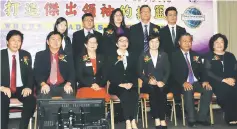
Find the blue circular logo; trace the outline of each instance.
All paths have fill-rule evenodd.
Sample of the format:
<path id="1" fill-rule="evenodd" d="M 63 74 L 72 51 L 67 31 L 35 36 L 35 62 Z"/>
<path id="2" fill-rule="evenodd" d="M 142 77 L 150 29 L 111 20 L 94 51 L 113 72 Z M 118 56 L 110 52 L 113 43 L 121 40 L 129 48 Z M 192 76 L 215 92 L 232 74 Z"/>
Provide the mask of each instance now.
<path id="1" fill-rule="evenodd" d="M 196 28 L 200 26 L 201 24 L 205 19 L 205 17 L 200 10 L 195 7 L 189 7 L 189 9 L 188 7 L 182 15 L 181 18 L 184 22 L 186 25 L 187 26 L 190 28 Z"/>

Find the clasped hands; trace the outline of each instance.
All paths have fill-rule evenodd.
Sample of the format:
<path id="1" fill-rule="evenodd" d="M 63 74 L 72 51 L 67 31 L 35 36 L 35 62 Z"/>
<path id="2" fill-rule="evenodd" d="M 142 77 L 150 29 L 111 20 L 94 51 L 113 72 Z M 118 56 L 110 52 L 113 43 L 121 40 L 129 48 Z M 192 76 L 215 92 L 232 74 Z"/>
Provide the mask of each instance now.
<path id="1" fill-rule="evenodd" d="M 133 84 L 131 83 L 123 83 L 119 85 L 119 86 L 128 90 L 132 88 Z"/>
<path id="2" fill-rule="evenodd" d="M 154 78 L 150 78 L 148 84 L 160 87 L 164 87 L 165 84 L 161 81 L 158 81 Z"/>

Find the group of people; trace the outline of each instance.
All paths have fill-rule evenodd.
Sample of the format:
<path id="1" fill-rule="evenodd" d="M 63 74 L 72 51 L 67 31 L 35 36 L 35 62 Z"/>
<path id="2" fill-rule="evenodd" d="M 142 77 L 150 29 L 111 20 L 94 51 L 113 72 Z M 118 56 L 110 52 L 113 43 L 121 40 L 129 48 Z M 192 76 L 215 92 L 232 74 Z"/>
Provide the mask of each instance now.
<path id="1" fill-rule="evenodd" d="M 129 28 L 126 26 L 123 14 L 119 8 L 114 10 L 111 15 L 108 27 L 104 29 L 103 35 L 93 29 L 94 25 L 94 19 L 92 14 L 87 13 L 82 16 L 83 29 L 73 34 L 72 43 L 68 35 L 68 23 L 66 19 L 62 17 L 58 18 L 55 24 L 54 30 L 48 34 L 46 41 L 46 49 L 37 53 L 35 59 L 33 67 L 30 53 L 20 48 L 23 42 L 23 34 L 17 30 L 12 30 L 8 33 L 6 38 L 7 44 L 7 49 L 1 50 L 1 125 L 1 129 L 7 129 L 9 117 L 9 108 L 10 98 L 18 98 L 23 104 L 22 117 L 19 128 L 22 129 L 27 129 L 30 117 L 33 115 L 36 105 L 36 100 L 34 96 L 34 84 L 38 90 L 37 98 L 50 98 L 56 96 L 60 96 L 65 99 L 75 98 L 103 98 L 108 102 L 110 95 L 116 95 L 120 100 L 123 111 L 123 115 L 126 121 L 126 129 L 137 129 L 137 125 L 135 120 L 137 113 L 139 96 L 138 91 L 138 77 L 143 81 L 141 91 L 149 94 L 152 115 L 155 120 L 156 129 L 167 129 L 167 125 L 165 120 L 166 98 L 167 91 L 174 93 L 176 97 L 184 96 L 185 105 L 185 109 L 188 115 L 187 119 L 189 127 L 195 127 L 197 123 L 208 126 L 209 125 L 208 118 L 209 105 L 212 99 L 213 91 L 217 97 L 217 101 L 225 113 L 225 119 L 228 124 L 233 125 L 237 125 L 237 88 L 236 84 L 237 74 L 237 65 L 235 57 L 232 53 L 225 51 L 229 42 L 224 34 L 216 34 L 212 36 L 209 43 L 210 51 L 207 55 L 202 56 L 191 50 L 192 46 L 193 36 L 186 32 L 185 28 L 180 27 L 176 24 L 178 11 L 175 7 L 168 7 L 165 12 L 166 17 L 168 24 L 162 28 L 150 22 L 151 14 L 151 8 L 147 5 L 141 5 L 140 10 L 141 22 L 133 25 Z M 195 91 L 201 93 L 200 107 L 196 120 L 196 115 L 193 95 Z M 107 93 L 106 86 L 108 86 L 109 93 Z"/>

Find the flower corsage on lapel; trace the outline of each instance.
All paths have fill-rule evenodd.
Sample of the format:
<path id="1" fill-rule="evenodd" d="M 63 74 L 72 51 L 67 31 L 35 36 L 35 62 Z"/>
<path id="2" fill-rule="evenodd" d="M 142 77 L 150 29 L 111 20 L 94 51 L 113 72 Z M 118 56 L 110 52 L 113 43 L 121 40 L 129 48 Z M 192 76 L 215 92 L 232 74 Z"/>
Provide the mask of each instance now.
<path id="1" fill-rule="evenodd" d="M 23 59 L 24 64 L 28 65 L 29 57 L 28 56 L 24 56 Z"/>
<path id="2" fill-rule="evenodd" d="M 156 34 L 157 33 L 159 32 L 158 28 L 154 27 L 156 28 L 153 28 L 153 30 Z"/>
<path id="3" fill-rule="evenodd" d="M 144 62 L 147 63 L 152 59 L 147 55 L 144 57 Z"/>
<path id="4" fill-rule="evenodd" d="M 84 55 L 83 58 L 84 63 L 85 62 L 89 62 L 90 60 L 89 56 L 88 55 Z"/>
<path id="5" fill-rule="evenodd" d="M 199 58 L 201 57 L 197 56 L 193 56 L 193 61 L 197 63 L 200 63 Z"/>
<path id="6" fill-rule="evenodd" d="M 120 55 L 118 55 L 117 60 L 115 64 L 115 66 L 118 62 L 123 60 L 123 57 Z"/>
<path id="7" fill-rule="evenodd" d="M 213 55 L 215 56 L 211 59 L 214 60 L 220 60 L 220 57 L 217 55 Z"/>
<path id="8" fill-rule="evenodd" d="M 65 58 L 67 55 L 60 54 L 58 57 L 60 61 L 67 62 Z"/>
<path id="9" fill-rule="evenodd" d="M 106 31 L 107 35 L 110 35 L 114 33 L 115 32 L 111 29 L 109 29 Z"/>

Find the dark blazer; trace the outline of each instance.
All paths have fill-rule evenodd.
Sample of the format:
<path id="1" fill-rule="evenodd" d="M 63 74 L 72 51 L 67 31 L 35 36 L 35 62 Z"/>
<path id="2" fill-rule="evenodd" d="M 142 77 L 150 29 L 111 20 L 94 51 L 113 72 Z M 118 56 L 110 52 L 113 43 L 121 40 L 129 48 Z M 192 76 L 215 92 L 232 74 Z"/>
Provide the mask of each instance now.
<path id="1" fill-rule="evenodd" d="M 155 77 L 157 81 L 161 81 L 165 83 L 165 85 L 167 81 L 170 73 L 170 64 L 168 59 L 168 55 L 164 52 L 159 51 L 157 60 L 156 67 L 154 67 L 153 62 L 151 58 L 150 52 L 148 51 L 145 53 L 141 54 L 140 58 L 139 59 L 138 72 L 139 70 L 139 79 L 140 77 L 143 81 L 143 86 L 147 86 L 147 85 L 149 81 L 149 76 L 153 76 Z M 146 62 L 145 63 L 145 58 L 149 58 L 150 60 Z"/>
<path id="2" fill-rule="evenodd" d="M 36 53 L 34 65 L 34 71 L 35 79 L 37 83 L 38 87 L 43 82 L 47 83 L 47 81 L 50 75 L 51 65 L 51 53 L 49 49 L 42 51 Z M 69 56 L 68 57 L 64 51 L 59 51 L 59 53 L 57 54 L 61 55 L 61 54 L 65 56 L 65 60 L 67 61 L 63 61 L 59 59 L 58 63 L 59 69 L 60 72 L 65 81 L 66 82 L 70 82 L 73 88 L 74 88 L 75 78 L 74 71 L 73 62 Z"/>
<path id="3" fill-rule="evenodd" d="M 134 53 L 135 58 L 137 58 L 138 59 L 140 55 L 141 55 L 143 51 L 144 53 L 144 39 L 143 28 L 141 23 L 142 22 L 138 23 L 130 27 L 130 39 L 129 50 Z M 155 27 L 158 31 L 160 30 L 160 26 L 158 26 L 152 23 L 150 23 L 149 32 L 149 34 L 155 33 L 159 33 L 160 32 L 155 32 Z"/>
<path id="4" fill-rule="evenodd" d="M 166 27 L 161 28 L 159 33 L 160 35 L 160 47 L 163 51 L 167 53 L 169 57 L 173 54 L 171 53 L 175 51 L 178 49 L 179 49 L 179 45 L 178 41 L 181 35 L 185 33 L 186 33 L 186 29 L 181 27 L 177 25 L 176 26 L 176 33 L 175 46 L 173 43 L 170 31 L 168 25 L 164 26 Z"/>
<path id="5" fill-rule="evenodd" d="M 90 62 L 90 60 L 88 61 L 83 61 L 83 56 L 80 56 L 76 61 L 76 69 L 77 81 L 79 84 L 79 88 L 84 87 L 92 87 L 90 86 L 94 83 L 97 83 L 99 86 L 104 87 L 106 84 L 106 70 L 104 57 L 101 55 L 97 54 L 96 58 L 97 70 L 95 76 L 94 74 L 92 65 L 90 66 L 86 66 L 87 62 Z"/>
<path id="6" fill-rule="evenodd" d="M 106 28 L 104 29 L 103 38 L 102 46 L 103 54 L 106 56 L 108 56 L 112 54 L 117 51 L 117 45 L 116 47 L 117 40 L 117 36 L 116 31 L 112 28 Z M 130 29 L 126 28 L 123 30 L 125 35 L 129 37 L 129 30 Z M 106 32 L 110 30 L 114 31 L 113 32 L 112 34 L 108 34 L 110 33 Z"/>
<path id="7" fill-rule="evenodd" d="M 33 89 L 33 78 L 32 63 L 32 59 L 30 53 L 26 51 L 21 49 L 20 51 L 19 49 L 19 59 L 20 63 L 21 75 L 23 86 L 25 88 L 29 88 Z M 9 62 L 8 53 L 7 49 L 3 49 L 2 51 L 1 49 L 1 86 L 9 87 L 10 89 L 10 73 Z M 28 57 L 28 63 L 27 65 L 24 61 L 24 57 Z"/>
<path id="8" fill-rule="evenodd" d="M 137 85 L 138 79 L 136 75 L 137 74 L 136 70 L 137 70 L 135 66 L 136 66 L 135 58 L 134 57 L 132 53 L 129 53 L 129 56 L 127 56 L 127 67 L 125 71 L 124 69 L 123 62 L 121 61 L 117 62 L 118 60 L 118 55 L 116 51 L 115 53 L 108 58 L 107 67 L 106 67 L 108 72 L 107 76 L 110 83 L 109 92 L 109 93 L 114 94 L 120 94 L 123 89 L 124 88 L 120 88 L 118 85 L 122 83 L 132 83 L 133 85 L 134 86 L 130 89 L 136 89 L 137 91 Z"/>
<path id="9" fill-rule="evenodd" d="M 74 60 L 80 55 L 82 55 L 85 48 L 84 44 L 85 42 L 85 38 L 84 29 L 82 29 L 73 33 L 72 44 L 72 48 Z M 101 49 L 102 35 L 100 32 L 93 30 L 93 33 L 96 35 L 98 44 L 97 52 L 100 53 L 101 53 Z"/>
<path id="10" fill-rule="evenodd" d="M 180 87 L 182 87 L 184 82 L 186 82 L 188 77 L 188 72 L 189 72 L 187 63 L 186 62 L 185 58 L 181 50 L 180 49 L 178 50 L 172 54 L 172 60 L 171 64 L 172 74 L 175 80 Z M 202 73 L 203 70 L 201 69 L 203 68 L 201 56 L 197 53 L 193 51 L 190 50 L 190 60 L 193 72 L 195 77 L 196 77 L 198 81 L 201 81 Z M 198 60 L 195 60 L 196 57 L 198 57 Z"/>

